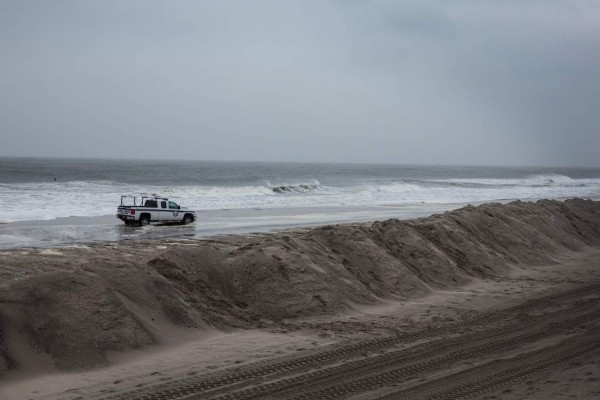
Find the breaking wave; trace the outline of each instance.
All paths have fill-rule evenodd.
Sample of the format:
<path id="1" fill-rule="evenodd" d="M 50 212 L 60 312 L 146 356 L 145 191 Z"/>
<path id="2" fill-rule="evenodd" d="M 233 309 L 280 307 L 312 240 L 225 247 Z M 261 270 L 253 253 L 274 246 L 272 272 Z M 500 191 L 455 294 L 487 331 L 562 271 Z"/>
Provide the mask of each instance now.
<path id="1" fill-rule="evenodd" d="M 318 191 L 324 192 L 328 190 L 323 186 L 318 183 L 313 184 L 298 184 L 284 185 L 270 186 L 273 193 L 281 194 L 298 193 L 308 193 Z"/>
<path id="2" fill-rule="evenodd" d="M 600 179 L 574 179 L 567 176 L 555 174 L 547 174 L 545 175 L 533 175 L 522 179 L 493 178 L 459 179 L 433 180 L 432 182 L 444 183 L 445 182 L 456 185 L 461 185 L 470 186 L 474 185 L 489 186 L 511 186 L 534 187 L 554 186 L 577 187 L 582 187 L 587 185 L 585 184 L 596 184 L 600 183 Z"/>

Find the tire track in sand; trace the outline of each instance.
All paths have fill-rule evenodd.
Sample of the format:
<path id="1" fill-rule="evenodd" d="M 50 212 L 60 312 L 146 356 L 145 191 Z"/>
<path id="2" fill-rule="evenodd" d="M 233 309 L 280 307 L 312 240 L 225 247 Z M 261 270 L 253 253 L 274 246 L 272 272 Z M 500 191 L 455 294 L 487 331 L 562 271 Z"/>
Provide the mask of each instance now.
<path id="1" fill-rule="evenodd" d="M 406 362 L 419 357 L 420 351 L 446 351 L 446 360 L 456 357 L 470 357 L 492 351 L 500 351 L 522 341 L 535 341 L 564 329 L 566 323 L 560 324 L 561 316 L 575 316 L 571 309 L 551 314 L 556 316 L 549 321 L 547 316 L 532 318 L 507 327 L 499 331 L 495 329 L 449 340 L 435 338 L 458 334 L 467 328 L 473 328 L 509 320 L 515 316 L 550 306 L 562 305 L 567 302 L 599 293 L 600 283 L 587 286 L 530 300 L 513 307 L 480 314 L 466 320 L 437 329 L 432 328 L 419 332 L 384 338 L 361 341 L 346 345 L 338 346 L 310 355 L 267 361 L 243 367 L 229 369 L 206 376 L 177 379 L 141 389 L 100 397 L 104 399 L 133 399 L 156 400 L 206 398 L 236 399 L 266 397 L 276 393 L 282 395 L 289 393 L 286 387 L 297 392 L 300 387 L 315 389 L 315 384 L 327 384 L 327 379 L 340 383 L 339 376 L 350 375 L 355 378 L 366 373 L 373 375 L 373 365 L 389 367 L 396 366 L 397 373 L 423 373 L 432 369 L 436 362 L 425 361 L 417 366 L 406 365 Z M 359 393 L 387 384 L 385 380 L 367 377 L 371 383 L 361 385 Z M 434 338 L 431 342 L 418 345 L 399 351 L 394 347 L 399 344 L 410 343 L 424 338 Z M 355 360 L 366 352 L 390 352 L 360 360 Z M 587 320 L 598 313 L 594 308 L 590 315 L 583 313 L 579 318 Z M 587 308 L 578 304 L 578 313 Z M 517 335 L 524 328 L 529 328 L 527 333 Z M 532 327 L 544 325 L 534 333 Z M 478 348 L 467 351 L 470 344 Z M 493 340 L 504 334 L 505 339 Z M 562 325 L 560 329 L 551 323 Z M 577 322 L 571 318 L 569 324 Z M 468 346 L 464 350 L 459 346 Z M 516 335 L 511 339 L 511 333 Z M 550 329 L 545 329 L 546 324 Z"/>

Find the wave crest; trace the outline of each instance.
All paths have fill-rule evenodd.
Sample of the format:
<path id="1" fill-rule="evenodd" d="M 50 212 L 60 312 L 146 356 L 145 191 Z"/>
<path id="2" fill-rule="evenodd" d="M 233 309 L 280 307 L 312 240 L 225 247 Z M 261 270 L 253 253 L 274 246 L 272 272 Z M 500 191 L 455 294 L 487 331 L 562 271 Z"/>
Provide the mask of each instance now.
<path id="1" fill-rule="evenodd" d="M 270 186 L 272 192 L 278 194 L 303 193 L 308 193 L 318 191 L 326 191 L 326 188 L 318 183 L 312 184 L 300 184 L 282 185 Z"/>
<path id="2" fill-rule="evenodd" d="M 558 187 L 584 187 L 588 183 L 597 183 L 598 179 L 574 179 L 564 175 L 554 174 L 547 174 L 543 175 L 533 175 L 523 178 L 466 178 L 439 180 L 432 180 L 431 182 L 442 184 L 448 184 L 454 186 L 464 186 L 499 187 L 503 186 L 538 187 L 545 187 L 549 186 Z"/>

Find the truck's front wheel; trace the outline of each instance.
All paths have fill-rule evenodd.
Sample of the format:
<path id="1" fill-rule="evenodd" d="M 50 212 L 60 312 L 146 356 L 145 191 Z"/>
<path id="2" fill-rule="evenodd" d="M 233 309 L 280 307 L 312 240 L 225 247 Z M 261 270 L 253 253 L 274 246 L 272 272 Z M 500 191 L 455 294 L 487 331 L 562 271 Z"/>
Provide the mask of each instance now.
<path id="1" fill-rule="evenodd" d="M 194 219 L 192 215 L 188 214 L 186 214 L 183 219 L 182 222 L 183 225 L 186 225 L 192 223 Z"/>

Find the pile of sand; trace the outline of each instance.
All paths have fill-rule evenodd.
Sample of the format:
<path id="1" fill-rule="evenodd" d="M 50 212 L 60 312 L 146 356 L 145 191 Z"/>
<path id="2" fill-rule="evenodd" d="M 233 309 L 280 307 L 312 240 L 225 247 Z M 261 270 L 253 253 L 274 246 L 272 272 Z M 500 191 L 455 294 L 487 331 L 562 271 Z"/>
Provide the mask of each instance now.
<path id="1" fill-rule="evenodd" d="M 63 370 L 102 365 L 108 351 L 132 349 L 163 341 L 172 333 L 172 326 L 229 329 L 261 326 L 264 322 L 311 315 L 337 313 L 357 303 L 373 303 L 391 297 L 405 299 L 426 294 L 433 288 L 450 288 L 465 284 L 474 278 L 502 276 L 514 265 L 540 265 L 552 263 L 554 255 L 600 245 L 600 201 L 570 200 L 471 206 L 427 218 L 406 221 L 392 220 L 370 224 L 345 224 L 246 237 L 232 236 L 157 248 L 156 243 L 124 243 L 93 246 L 88 249 L 62 249 L 59 254 L 45 255 L 38 251 L 0 253 L 0 371 L 45 363 Z"/>

